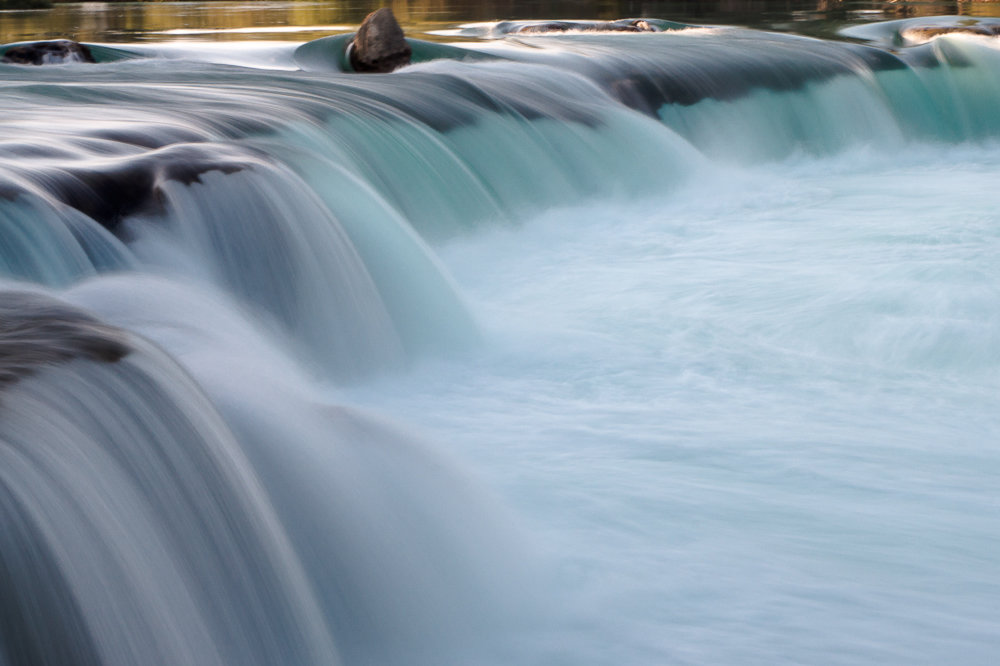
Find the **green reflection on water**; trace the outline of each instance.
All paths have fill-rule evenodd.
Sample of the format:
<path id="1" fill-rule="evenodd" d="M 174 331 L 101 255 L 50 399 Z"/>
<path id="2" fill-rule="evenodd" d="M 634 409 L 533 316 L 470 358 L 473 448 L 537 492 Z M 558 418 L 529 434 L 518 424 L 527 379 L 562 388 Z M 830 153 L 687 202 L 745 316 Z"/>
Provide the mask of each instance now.
<path id="1" fill-rule="evenodd" d="M 665 0 L 417 0 L 401 1 L 353 0 L 330 2 L 253 0 L 246 2 L 217 1 L 209 2 L 61 3 L 47 9 L 0 10 L 0 43 L 63 37 L 90 42 L 121 42 L 183 40 L 237 41 L 260 40 L 305 41 L 355 28 L 367 13 L 381 6 L 390 6 L 408 34 L 427 39 L 455 41 L 427 33 L 464 23 L 508 19 L 612 19 L 641 16 L 697 23 L 733 24 L 827 36 L 846 23 L 932 15 L 1000 16 L 1000 4 L 992 2 L 878 2 L 846 0 L 709 0 L 687 1 Z M 36 0 L 0 0 L 0 8 L 4 2 L 31 2 Z"/>

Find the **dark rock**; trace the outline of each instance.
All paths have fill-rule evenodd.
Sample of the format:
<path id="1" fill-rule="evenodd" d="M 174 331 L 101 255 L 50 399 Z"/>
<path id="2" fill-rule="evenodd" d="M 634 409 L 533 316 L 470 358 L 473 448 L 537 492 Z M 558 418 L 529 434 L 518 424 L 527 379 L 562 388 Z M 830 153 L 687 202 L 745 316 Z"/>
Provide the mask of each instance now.
<path id="1" fill-rule="evenodd" d="M 643 19 L 637 19 L 629 22 L 629 24 L 642 32 L 658 32 L 659 30 L 656 26 Z"/>
<path id="2" fill-rule="evenodd" d="M 0 59 L 0 63 L 30 65 L 57 64 L 80 62 L 81 63 L 92 63 L 96 62 L 87 46 L 70 40 L 54 40 L 20 45 L 9 48 Z"/>
<path id="3" fill-rule="evenodd" d="M 536 34 L 557 33 L 570 31 L 589 32 L 656 32 L 656 28 L 645 20 L 641 19 L 624 19 L 612 22 L 577 22 L 555 21 L 523 26 L 515 30 L 514 34 Z"/>
<path id="4" fill-rule="evenodd" d="M 26 292 L 0 292 L 0 388 L 33 373 L 42 367 L 63 363 L 79 358 L 109 363 L 118 361 L 130 352 L 125 332 L 102 323 L 89 314 L 44 295 Z"/>
<path id="5" fill-rule="evenodd" d="M 565 32 L 571 30 L 580 28 L 576 24 L 565 22 L 549 22 L 540 24 L 533 24 L 520 27 L 513 31 L 516 34 L 539 34 Z"/>
<path id="6" fill-rule="evenodd" d="M 215 144 L 179 144 L 133 156 L 102 160 L 98 163 L 35 167 L 26 165 L 20 173 L 22 179 L 47 192 L 50 196 L 88 216 L 121 238 L 123 220 L 137 214 L 158 214 L 162 209 L 162 185 L 169 180 L 188 185 L 201 182 L 201 175 L 211 172 L 231 174 L 265 164 L 265 160 L 250 151 L 224 148 Z M 13 184 L 0 182 L 0 197 L 14 199 L 23 189 Z"/>
<path id="7" fill-rule="evenodd" d="M 412 50 L 390 8 L 381 8 L 365 18 L 349 48 L 351 64 L 355 71 L 365 73 L 388 73 L 410 63 Z"/>

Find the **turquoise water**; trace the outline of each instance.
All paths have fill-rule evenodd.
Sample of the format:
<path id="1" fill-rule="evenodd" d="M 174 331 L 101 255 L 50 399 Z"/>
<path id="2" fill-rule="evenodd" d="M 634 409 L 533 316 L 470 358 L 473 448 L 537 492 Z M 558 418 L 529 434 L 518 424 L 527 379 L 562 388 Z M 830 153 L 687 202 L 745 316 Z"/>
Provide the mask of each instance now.
<path id="1" fill-rule="evenodd" d="M 0 66 L 0 84 L 13 109 L 0 129 L 0 664 L 776 664 L 991 663 L 998 647 L 997 495 L 1000 368 L 1000 227 L 993 192 L 999 172 L 1000 51 L 994 37 L 958 34 L 928 37 L 917 20 L 869 26 L 845 43 L 723 27 L 612 35 L 507 36 L 515 23 L 455 27 L 469 52 L 418 44 L 424 61 L 384 77 L 343 72 L 342 38 L 309 43 L 137 44 L 96 49 L 97 65 Z"/>

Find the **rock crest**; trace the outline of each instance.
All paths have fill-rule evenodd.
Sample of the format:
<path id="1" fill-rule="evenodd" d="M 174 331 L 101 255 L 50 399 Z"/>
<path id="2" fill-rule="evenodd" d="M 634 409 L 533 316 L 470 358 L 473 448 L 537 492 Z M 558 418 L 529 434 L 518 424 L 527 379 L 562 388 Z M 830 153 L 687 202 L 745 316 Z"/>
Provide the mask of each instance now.
<path id="1" fill-rule="evenodd" d="M 966 26 L 922 26 L 906 28 L 902 32 L 902 36 L 907 39 L 913 41 L 926 41 L 934 37 L 947 34 L 968 34 L 986 36 L 1000 36 L 1000 25 L 970 25 Z"/>
<path id="2" fill-rule="evenodd" d="M 0 59 L 0 63 L 31 65 L 58 64 L 78 62 L 85 63 L 92 63 L 96 62 L 87 46 L 71 40 L 53 40 L 20 45 L 9 48 Z"/>
<path id="3" fill-rule="evenodd" d="M 583 32 L 656 32 L 657 28 L 643 19 L 623 19 L 612 22 L 589 22 L 555 21 L 543 23 L 525 25 L 517 29 L 513 34 L 537 34 L 558 33 L 570 31 Z"/>
<path id="4" fill-rule="evenodd" d="M 388 73 L 410 63 L 412 51 L 391 9 L 382 8 L 368 15 L 362 23 L 350 47 L 350 63 L 356 72 L 365 73 Z"/>
<path id="5" fill-rule="evenodd" d="M 103 323 L 86 313 L 42 294 L 9 291 L 0 294 L 0 390 L 43 367 L 64 363 L 79 358 L 111 363 L 118 361 L 130 352 L 125 332 Z"/>

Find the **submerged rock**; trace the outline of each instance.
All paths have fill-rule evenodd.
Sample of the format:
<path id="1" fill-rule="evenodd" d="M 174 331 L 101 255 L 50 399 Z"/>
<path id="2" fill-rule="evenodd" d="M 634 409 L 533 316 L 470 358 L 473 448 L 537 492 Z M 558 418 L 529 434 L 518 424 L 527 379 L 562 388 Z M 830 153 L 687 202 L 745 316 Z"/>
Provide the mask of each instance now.
<path id="1" fill-rule="evenodd" d="M 578 22 L 556 21 L 523 26 L 514 31 L 514 34 L 542 34 L 572 31 L 587 32 L 657 32 L 657 28 L 644 19 L 624 19 L 612 22 Z"/>
<path id="2" fill-rule="evenodd" d="M 122 222 L 133 215 L 156 214 L 162 210 L 163 195 L 162 188 L 166 182 L 173 181 L 188 185 L 201 182 L 202 175 L 209 172 L 229 174 L 265 165 L 267 160 L 252 152 L 214 144 L 186 144 L 182 143 L 134 155 L 128 155 L 96 161 L 54 165 L 50 164 L 26 165 L 20 173 L 21 179 L 58 201 L 86 215 L 122 239 Z M 26 191 L 24 184 L 0 182 L 0 198 L 12 200 Z"/>
<path id="3" fill-rule="evenodd" d="M 41 367 L 63 363 L 79 358 L 105 362 L 115 362 L 130 352 L 125 333 L 119 329 L 106 325 L 84 312 L 44 295 L 26 292 L 2 292 L 0 296 L 0 388 L 33 373 Z"/>
<path id="4" fill-rule="evenodd" d="M 53 40 L 20 45 L 9 48 L 0 59 L 0 63 L 13 64 L 34 65 L 76 63 L 95 63 L 96 61 L 87 46 L 71 40 Z"/>
<path id="5" fill-rule="evenodd" d="M 365 18 L 349 48 L 350 63 L 356 72 L 367 73 L 388 73 L 410 63 L 412 52 L 401 28 L 395 18 L 391 9 L 382 7 Z"/>

